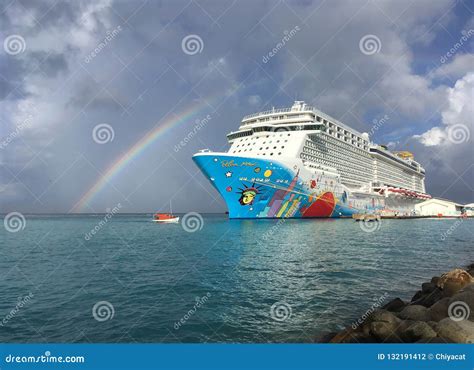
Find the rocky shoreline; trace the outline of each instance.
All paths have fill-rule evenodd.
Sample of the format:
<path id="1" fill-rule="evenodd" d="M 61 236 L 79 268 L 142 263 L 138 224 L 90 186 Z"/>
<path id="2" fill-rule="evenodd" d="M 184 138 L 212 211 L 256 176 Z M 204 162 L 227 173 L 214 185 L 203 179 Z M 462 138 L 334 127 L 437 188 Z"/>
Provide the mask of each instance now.
<path id="1" fill-rule="evenodd" d="M 465 269 L 457 268 L 442 275 L 433 277 L 430 281 L 423 283 L 420 290 L 416 292 L 410 302 L 405 302 L 399 298 L 393 299 L 382 307 L 376 304 L 350 326 L 340 332 L 329 333 L 316 341 L 322 343 L 474 343 L 474 262 Z"/>

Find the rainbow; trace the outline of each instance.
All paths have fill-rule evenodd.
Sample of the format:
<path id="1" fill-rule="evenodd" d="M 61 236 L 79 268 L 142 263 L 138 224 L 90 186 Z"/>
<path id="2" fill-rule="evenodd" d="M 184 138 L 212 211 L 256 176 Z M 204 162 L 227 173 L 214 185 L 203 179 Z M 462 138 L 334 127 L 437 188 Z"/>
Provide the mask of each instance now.
<path id="1" fill-rule="evenodd" d="M 161 124 L 154 128 L 145 135 L 137 142 L 129 148 L 126 152 L 122 154 L 113 162 L 96 182 L 82 197 L 72 208 L 72 212 L 83 212 L 93 198 L 104 189 L 106 185 L 112 181 L 128 164 L 142 153 L 152 144 L 170 129 L 186 122 L 187 122 L 199 113 L 201 113 L 205 108 L 209 108 L 216 97 L 213 97 L 192 105 L 178 115 L 169 118 Z"/>

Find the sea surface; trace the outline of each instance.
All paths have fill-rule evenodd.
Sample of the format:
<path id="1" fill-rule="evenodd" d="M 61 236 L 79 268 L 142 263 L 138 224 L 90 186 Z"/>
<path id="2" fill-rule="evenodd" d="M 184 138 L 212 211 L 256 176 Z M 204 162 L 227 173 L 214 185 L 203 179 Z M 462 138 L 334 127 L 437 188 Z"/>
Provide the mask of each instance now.
<path id="1" fill-rule="evenodd" d="M 349 325 L 374 305 L 386 302 L 395 297 L 409 300 L 422 283 L 455 267 L 462 267 L 474 259 L 474 218 L 462 221 L 451 219 L 385 220 L 367 230 L 354 220 L 228 220 L 225 215 L 191 215 L 185 224 L 160 225 L 151 222 L 151 215 L 115 215 L 109 218 L 99 215 L 25 215 L 25 222 L 17 232 L 9 232 L 0 226 L 0 342 L 310 342 L 323 334 Z"/>

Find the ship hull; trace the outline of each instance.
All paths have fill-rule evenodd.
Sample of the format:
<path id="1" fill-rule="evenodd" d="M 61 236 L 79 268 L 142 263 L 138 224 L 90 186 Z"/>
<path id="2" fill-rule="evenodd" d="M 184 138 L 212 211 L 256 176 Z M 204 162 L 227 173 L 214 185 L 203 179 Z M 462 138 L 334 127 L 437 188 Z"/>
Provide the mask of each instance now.
<path id="1" fill-rule="evenodd" d="M 337 177 L 322 173 L 318 174 L 308 170 L 299 159 L 275 160 L 264 158 L 260 158 L 236 156 L 225 153 L 200 153 L 195 155 L 193 159 L 197 165 L 224 199 L 227 205 L 230 218 L 327 218 L 350 217 L 355 213 L 368 212 L 373 212 L 384 207 L 384 197 L 376 195 L 370 195 L 352 194 L 345 186 L 340 184 Z"/>

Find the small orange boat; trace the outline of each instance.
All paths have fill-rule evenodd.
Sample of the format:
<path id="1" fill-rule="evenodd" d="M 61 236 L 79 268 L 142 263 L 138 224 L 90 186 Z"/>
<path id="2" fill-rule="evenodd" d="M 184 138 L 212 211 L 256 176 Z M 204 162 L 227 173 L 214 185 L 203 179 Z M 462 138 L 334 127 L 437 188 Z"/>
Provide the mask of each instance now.
<path id="1" fill-rule="evenodd" d="M 171 214 L 163 213 L 155 213 L 154 216 L 153 220 L 154 222 L 163 223 L 178 223 L 179 221 L 179 217 Z"/>
<path id="2" fill-rule="evenodd" d="M 171 201 L 170 204 L 170 213 L 155 213 L 153 217 L 153 222 L 162 223 L 178 223 L 179 221 L 179 216 L 176 216 L 172 214 L 171 205 Z"/>

